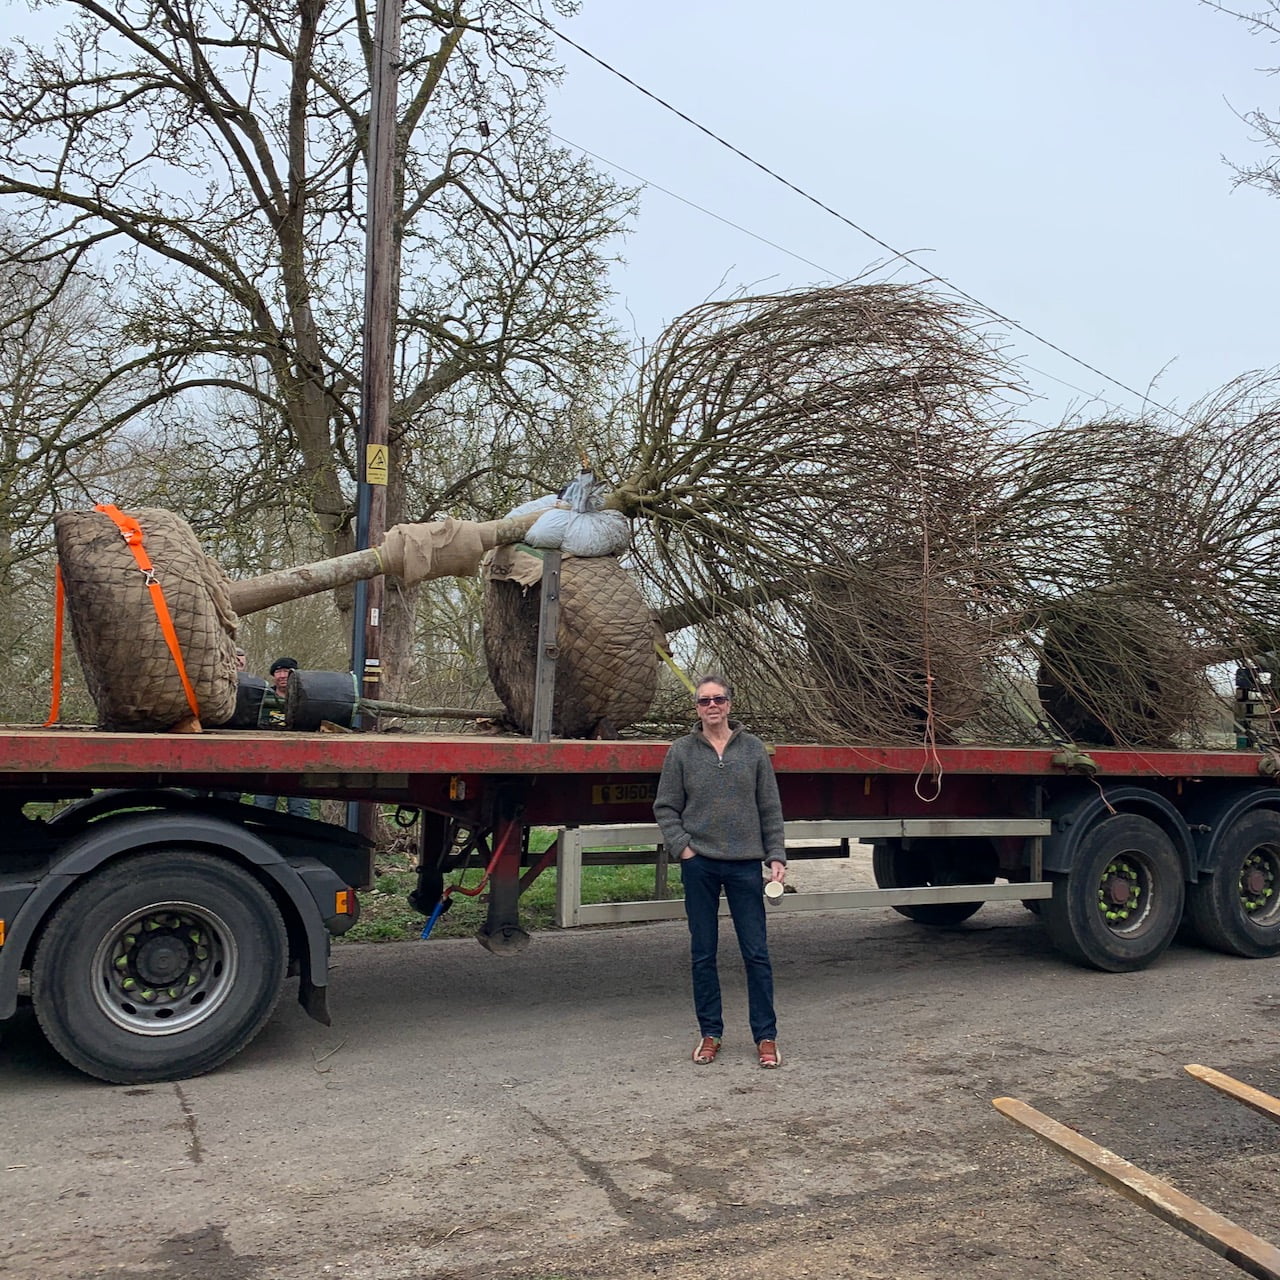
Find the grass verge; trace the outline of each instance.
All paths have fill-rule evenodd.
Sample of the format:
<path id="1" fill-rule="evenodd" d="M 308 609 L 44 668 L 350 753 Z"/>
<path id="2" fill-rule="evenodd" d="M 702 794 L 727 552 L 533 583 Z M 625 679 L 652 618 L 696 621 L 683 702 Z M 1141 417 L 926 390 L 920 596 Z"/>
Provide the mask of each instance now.
<path id="1" fill-rule="evenodd" d="M 360 893 L 361 919 L 340 941 L 376 942 L 418 939 L 426 919 L 408 906 L 406 899 L 417 883 L 412 854 L 392 850 L 378 855 L 373 887 Z M 650 900 L 653 896 L 655 867 L 642 865 L 582 868 L 582 902 L 599 903 Z M 487 891 L 473 898 L 458 893 L 451 896 L 452 907 L 439 918 L 430 937 L 434 938 L 473 937 L 487 917 L 488 902 Z M 553 927 L 557 878 L 555 868 L 544 871 L 520 898 L 521 925 L 530 932 Z M 470 887 L 479 882 L 482 868 L 446 876 L 446 884 L 461 882 Z M 682 891 L 678 873 L 668 876 L 668 898 L 679 899 Z"/>

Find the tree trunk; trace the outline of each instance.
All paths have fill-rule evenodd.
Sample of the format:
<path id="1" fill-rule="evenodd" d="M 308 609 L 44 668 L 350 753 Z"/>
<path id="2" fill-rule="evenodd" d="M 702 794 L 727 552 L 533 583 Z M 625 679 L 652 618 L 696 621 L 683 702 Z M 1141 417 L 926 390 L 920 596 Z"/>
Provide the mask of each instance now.
<path id="1" fill-rule="evenodd" d="M 241 617 L 282 603 L 370 578 L 383 571 L 381 559 L 377 551 L 371 548 L 307 565 L 276 571 L 248 579 L 231 582 L 229 590 L 233 609 Z"/>
<path id="2" fill-rule="evenodd" d="M 241 617 L 282 603 L 370 578 L 386 571 L 381 550 L 370 548 L 306 565 L 272 572 L 249 579 L 229 582 L 229 592 L 232 610 Z M 520 542 L 537 518 L 536 514 L 475 525 L 486 548 Z"/>

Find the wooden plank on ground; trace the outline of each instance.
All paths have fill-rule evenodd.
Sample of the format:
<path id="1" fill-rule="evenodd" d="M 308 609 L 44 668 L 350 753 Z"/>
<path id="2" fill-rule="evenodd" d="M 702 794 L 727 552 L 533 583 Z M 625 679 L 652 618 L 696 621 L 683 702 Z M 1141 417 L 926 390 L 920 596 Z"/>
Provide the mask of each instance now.
<path id="1" fill-rule="evenodd" d="M 1026 1128 L 1108 1186 L 1259 1280 L 1280 1280 L 1280 1249 L 1184 1194 L 1164 1182 L 1017 1099 L 997 1098 L 992 1103 L 1003 1115 Z"/>
<path id="2" fill-rule="evenodd" d="M 1185 1065 L 1185 1070 L 1195 1078 L 1240 1102 L 1275 1122 L 1280 1123 L 1280 1099 L 1255 1088 L 1211 1068 L 1196 1064 Z"/>

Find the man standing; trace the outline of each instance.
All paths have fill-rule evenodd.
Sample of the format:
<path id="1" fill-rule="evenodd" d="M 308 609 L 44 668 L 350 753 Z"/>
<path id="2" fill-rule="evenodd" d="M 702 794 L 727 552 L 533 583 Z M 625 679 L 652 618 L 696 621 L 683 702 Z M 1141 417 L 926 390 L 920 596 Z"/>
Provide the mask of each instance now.
<path id="1" fill-rule="evenodd" d="M 690 937 L 694 1002 L 701 1037 L 691 1056 L 699 1066 L 713 1063 L 721 1046 L 723 1015 L 717 963 L 719 898 L 724 891 L 746 970 L 750 1024 L 761 1068 L 776 1068 L 781 1064 L 773 1002 L 773 979 L 767 944 L 761 863 L 769 863 L 771 879 L 782 883 L 786 873 L 785 828 L 776 779 L 764 743 L 730 718 L 732 687 L 722 676 L 709 674 L 698 681 L 695 692 L 699 728 L 672 743 L 665 760 L 653 810 L 669 855 L 679 858 Z"/>

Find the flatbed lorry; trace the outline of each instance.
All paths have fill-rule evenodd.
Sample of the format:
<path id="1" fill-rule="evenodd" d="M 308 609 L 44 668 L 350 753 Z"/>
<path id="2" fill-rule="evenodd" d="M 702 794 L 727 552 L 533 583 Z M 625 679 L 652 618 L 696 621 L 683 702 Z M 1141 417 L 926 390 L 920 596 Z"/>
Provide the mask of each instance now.
<path id="1" fill-rule="evenodd" d="M 372 880 L 372 848 L 345 826 L 279 814 L 236 801 L 240 792 L 392 804 L 418 831 L 418 907 L 425 915 L 439 899 L 447 872 L 478 861 L 489 874 L 488 918 L 480 938 L 495 953 L 521 949 L 518 896 L 539 873 L 581 848 L 581 829 L 652 823 L 651 803 L 668 743 L 655 740 L 541 742 L 501 736 L 227 731 L 196 734 L 121 734 L 84 729 L 0 727 L 0 1028 L 28 998 L 50 1042 L 71 1064 L 102 1080 L 135 1083 L 181 1078 L 217 1068 L 250 1042 L 275 1007 L 287 975 L 296 977 L 302 1007 L 326 1023 L 329 944 L 358 919 L 358 892 Z M 846 897 L 886 904 L 924 925 L 956 925 L 990 899 L 1020 899 L 1039 914 L 1057 948 L 1075 961 L 1107 971 L 1136 970 L 1157 959 L 1181 927 L 1210 947 L 1247 958 L 1280 954 L 1280 797 L 1275 756 L 1265 751 L 1094 751 L 970 746 L 916 747 L 778 744 L 771 749 L 790 837 L 810 839 L 791 856 L 813 853 L 812 836 L 871 841 L 877 890 Z M 531 852 L 528 834 L 533 827 L 561 828 L 562 837 L 546 852 Z"/>

